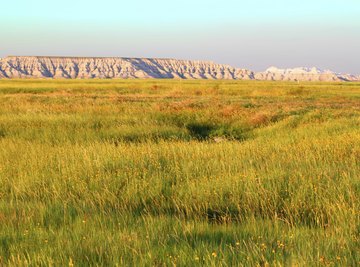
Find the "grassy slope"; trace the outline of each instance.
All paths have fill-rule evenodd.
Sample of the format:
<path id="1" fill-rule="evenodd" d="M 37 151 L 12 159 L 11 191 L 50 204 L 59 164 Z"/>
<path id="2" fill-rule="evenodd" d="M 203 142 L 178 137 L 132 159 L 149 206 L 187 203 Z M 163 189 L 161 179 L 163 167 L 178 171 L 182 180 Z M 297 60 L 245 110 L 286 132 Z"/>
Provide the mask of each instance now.
<path id="1" fill-rule="evenodd" d="M 354 266 L 360 264 L 360 84 L 248 82 L 218 81 L 110 80 L 77 81 L 1 80 L 0 88 L 0 265 L 107 265 L 170 266 L 174 264 L 181 266 L 204 265 L 222 266 L 245 265 L 323 265 Z"/>

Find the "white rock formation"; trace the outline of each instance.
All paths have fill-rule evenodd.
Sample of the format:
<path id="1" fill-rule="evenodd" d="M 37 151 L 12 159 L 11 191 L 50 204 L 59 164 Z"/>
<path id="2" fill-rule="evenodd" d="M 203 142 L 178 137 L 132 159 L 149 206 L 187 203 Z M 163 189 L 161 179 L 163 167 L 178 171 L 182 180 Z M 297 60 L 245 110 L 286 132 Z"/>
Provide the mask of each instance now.
<path id="1" fill-rule="evenodd" d="M 301 81 L 360 81 L 360 76 L 345 74 L 341 74 L 326 70 L 325 71 L 315 68 L 309 68 L 279 69 L 275 67 L 270 67 L 264 72 L 255 73 L 250 70 L 235 68 L 228 65 L 218 64 L 208 61 L 198 61 L 167 59 L 131 58 L 110 57 L 108 58 L 86 57 L 40 57 L 36 56 L 26 57 L 9 56 L 0 60 L 0 78 L 57 78 L 74 79 L 109 78 L 147 78 L 192 79 L 203 79 L 260 80 Z"/>
<path id="2" fill-rule="evenodd" d="M 203 61 L 195 61 L 168 59 L 152 59 L 130 58 L 97 58 L 65 57 L 6 57 L 0 61 L 0 78 L 65 78 L 69 79 L 82 78 L 165 78 L 192 79 L 254 79 L 254 73 L 250 71 L 216 63 Z"/>
<path id="3" fill-rule="evenodd" d="M 281 69 L 274 67 L 270 67 L 264 72 L 256 73 L 255 78 L 259 80 L 273 80 L 277 81 L 281 80 L 286 81 L 356 81 L 360 80 L 360 77 L 354 76 L 356 75 L 344 74 L 336 73 L 332 71 L 328 70 L 322 70 L 315 67 L 311 68 L 300 67 L 291 69 Z"/>

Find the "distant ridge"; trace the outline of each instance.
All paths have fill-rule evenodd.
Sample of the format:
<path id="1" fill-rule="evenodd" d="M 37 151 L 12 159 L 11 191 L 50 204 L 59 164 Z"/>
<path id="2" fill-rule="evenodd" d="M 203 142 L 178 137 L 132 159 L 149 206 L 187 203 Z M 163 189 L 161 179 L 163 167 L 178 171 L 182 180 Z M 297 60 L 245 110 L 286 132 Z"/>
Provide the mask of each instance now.
<path id="1" fill-rule="evenodd" d="M 233 67 L 229 65 L 215 63 L 210 61 L 181 60 L 166 58 L 138 58 L 116 57 L 74 57 L 52 56 L 9 56 L 0 60 L 0 78 L 6 79 L 21 78 L 75 79 L 110 79 L 114 78 L 133 79 L 139 78 L 142 79 L 160 78 L 171 79 L 216 79 L 239 80 L 270 80 L 293 81 L 359 81 L 360 77 L 348 74 L 340 74 L 330 71 L 323 71 L 316 68 L 310 68 L 280 69 L 272 67 L 263 72 L 256 73 L 252 71 Z"/>
<path id="2" fill-rule="evenodd" d="M 310 68 L 304 67 L 300 67 L 288 69 L 280 69 L 274 66 L 269 68 L 264 72 L 262 72 L 255 74 L 255 78 L 261 80 L 267 80 L 302 81 L 360 81 L 360 76 L 349 74 L 344 74 L 338 73 L 328 70 L 322 70 L 318 68 L 314 67 Z"/>
<path id="3" fill-rule="evenodd" d="M 12 58 L 32 58 L 45 59 L 43 58 L 50 59 L 155 59 L 153 58 L 140 58 L 122 57 L 104 56 L 92 57 L 82 56 L 84 57 L 78 56 L 18 56 L 10 55 L 6 57 L 4 57 L 9 59 Z M 167 60 L 174 60 L 176 59 L 170 58 L 158 58 L 156 59 Z M 193 60 L 196 61 L 198 60 Z"/>

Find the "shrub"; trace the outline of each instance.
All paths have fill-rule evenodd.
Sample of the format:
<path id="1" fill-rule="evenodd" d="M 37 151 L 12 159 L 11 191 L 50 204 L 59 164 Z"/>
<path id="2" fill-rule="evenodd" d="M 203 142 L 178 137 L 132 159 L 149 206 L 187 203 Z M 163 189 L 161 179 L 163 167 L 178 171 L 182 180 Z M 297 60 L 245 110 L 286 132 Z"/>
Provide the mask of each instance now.
<path id="1" fill-rule="evenodd" d="M 205 140 L 210 138 L 219 137 L 224 137 L 228 139 L 238 140 L 240 141 L 246 139 L 248 131 L 245 127 L 229 125 L 227 124 L 217 124 L 213 123 L 213 124 L 207 122 L 203 123 L 196 122 L 194 123 L 190 123 L 186 125 L 186 127 L 190 134 L 192 138 L 200 140 Z"/>

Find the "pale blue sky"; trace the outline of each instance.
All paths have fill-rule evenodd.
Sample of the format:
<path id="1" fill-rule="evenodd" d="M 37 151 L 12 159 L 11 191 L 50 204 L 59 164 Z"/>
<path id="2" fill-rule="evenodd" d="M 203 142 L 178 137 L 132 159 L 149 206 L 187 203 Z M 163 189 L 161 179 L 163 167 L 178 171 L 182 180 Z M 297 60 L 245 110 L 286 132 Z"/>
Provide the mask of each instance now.
<path id="1" fill-rule="evenodd" d="M 144 1 L 137 0 L 127 1 L 105 0 L 100 1 L 72 0 L 49 1 L 41 0 L 14 0 L 1 2 L 0 25 L 0 58 L 9 55 L 115 56 L 134 57 L 159 57 L 209 60 L 260 71 L 271 65 L 282 67 L 309 66 L 316 66 L 344 72 L 360 73 L 360 0 L 304 0 L 300 1 L 284 0 L 217 0 L 193 0 L 171 1 L 160 0 Z"/>

